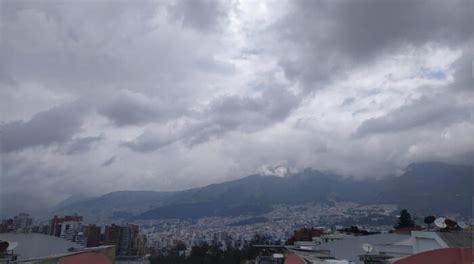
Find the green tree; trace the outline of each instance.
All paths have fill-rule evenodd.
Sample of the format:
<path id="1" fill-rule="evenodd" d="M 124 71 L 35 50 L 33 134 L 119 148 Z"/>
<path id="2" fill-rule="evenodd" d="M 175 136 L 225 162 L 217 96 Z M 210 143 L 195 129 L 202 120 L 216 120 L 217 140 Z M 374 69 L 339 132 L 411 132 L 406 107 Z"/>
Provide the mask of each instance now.
<path id="1" fill-rule="evenodd" d="M 400 214 L 397 228 L 414 227 L 415 225 L 414 221 L 412 218 L 410 213 L 405 209 L 403 209 Z"/>
<path id="2" fill-rule="evenodd" d="M 436 216 L 428 216 L 424 218 L 424 223 L 427 224 L 429 230 L 431 228 L 431 224 L 433 224 L 436 218 L 434 217 Z"/>

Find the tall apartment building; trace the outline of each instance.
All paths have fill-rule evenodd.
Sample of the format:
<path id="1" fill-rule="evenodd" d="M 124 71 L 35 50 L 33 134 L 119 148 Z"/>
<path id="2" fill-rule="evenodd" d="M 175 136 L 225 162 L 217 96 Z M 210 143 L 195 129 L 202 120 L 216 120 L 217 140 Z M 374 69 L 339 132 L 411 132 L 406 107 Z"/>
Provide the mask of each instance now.
<path id="1" fill-rule="evenodd" d="M 32 225 L 33 218 L 28 214 L 26 213 L 20 213 L 20 214 L 14 217 L 13 220 L 13 225 L 16 230 L 22 230 L 26 229 Z"/>
<path id="2" fill-rule="evenodd" d="M 139 233 L 139 227 L 132 224 L 128 224 L 124 226 L 119 226 L 114 224 L 105 227 L 104 238 L 104 245 L 115 245 L 117 249 L 117 256 L 127 256 L 136 255 L 138 251 L 136 245 L 135 245 L 137 241 L 137 237 Z"/>
<path id="3" fill-rule="evenodd" d="M 68 216 L 64 216 L 62 217 L 54 216 L 54 218 L 50 220 L 49 231 L 49 235 L 60 237 L 64 238 L 71 241 L 75 241 L 75 236 L 82 232 L 82 216 L 76 215 L 72 215 Z"/>
<path id="4" fill-rule="evenodd" d="M 121 255 L 128 256 L 137 254 L 136 253 L 135 246 L 134 244 L 137 236 L 139 232 L 139 230 L 138 226 L 130 224 L 125 225 L 127 226 L 122 227 L 122 234 L 120 244 L 118 248 L 118 254 Z"/>
<path id="5" fill-rule="evenodd" d="M 84 242 L 83 227 L 82 222 L 76 221 L 65 221 L 60 224 L 60 237 L 67 240 L 75 242 L 79 244 L 84 244 L 85 240 Z"/>
<path id="6" fill-rule="evenodd" d="M 118 247 L 120 243 L 122 231 L 122 227 L 114 224 L 105 227 L 104 236 L 104 245 L 115 245 L 118 249 Z"/>
<path id="7" fill-rule="evenodd" d="M 93 224 L 85 227 L 84 231 L 84 235 L 86 240 L 86 247 L 96 247 L 100 245 L 101 239 L 101 227 Z"/>
<path id="8" fill-rule="evenodd" d="M 62 217 L 58 217 L 56 214 L 51 220 L 49 226 L 49 235 L 54 236 L 61 237 L 61 232 L 70 228 L 63 227 L 61 226 L 65 223 L 70 224 L 68 225 L 73 225 L 74 222 L 79 223 L 77 222 L 82 223 L 82 216 L 76 215 L 67 215 Z"/>

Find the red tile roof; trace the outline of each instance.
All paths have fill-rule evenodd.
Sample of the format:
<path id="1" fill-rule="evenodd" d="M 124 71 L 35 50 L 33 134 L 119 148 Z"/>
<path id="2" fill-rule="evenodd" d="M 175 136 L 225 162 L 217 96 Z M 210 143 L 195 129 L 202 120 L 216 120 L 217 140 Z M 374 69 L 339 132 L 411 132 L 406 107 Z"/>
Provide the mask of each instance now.
<path id="1" fill-rule="evenodd" d="M 297 256 L 298 255 L 292 254 L 288 254 L 285 258 L 284 264 L 305 264 L 304 260 Z"/>
<path id="2" fill-rule="evenodd" d="M 474 249 L 470 248 L 443 248 L 424 252 L 404 258 L 393 263 L 396 264 L 418 264 L 422 263 L 437 264 L 470 264 L 474 263 Z"/>

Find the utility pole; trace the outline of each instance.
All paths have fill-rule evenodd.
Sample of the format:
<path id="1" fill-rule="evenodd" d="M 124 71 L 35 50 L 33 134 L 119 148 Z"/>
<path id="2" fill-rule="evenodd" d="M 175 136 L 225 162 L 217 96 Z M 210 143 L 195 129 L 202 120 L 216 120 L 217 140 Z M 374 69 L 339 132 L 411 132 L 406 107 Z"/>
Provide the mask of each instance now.
<path id="1" fill-rule="evenodd" d="M 3 149 L 4 129 L 4 122 L 1 122 L 0 125 L 0 216 L 0 220 L 3 219 L 4 211 L 4 189 L 5 191 L 4 184 L 4 154 Z"/>

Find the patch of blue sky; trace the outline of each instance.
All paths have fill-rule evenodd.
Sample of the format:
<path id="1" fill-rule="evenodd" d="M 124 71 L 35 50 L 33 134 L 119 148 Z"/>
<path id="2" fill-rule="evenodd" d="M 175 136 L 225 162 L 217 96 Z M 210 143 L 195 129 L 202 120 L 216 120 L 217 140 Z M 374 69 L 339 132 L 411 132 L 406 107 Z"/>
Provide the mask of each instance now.
<path id="1" fill-rule="evenodd" d="M 435 69 L 423 68 L 421 71 L 420 75 L 425 79 L 436 80 L 445 80 L 447 77 L 446 73 L 444 71 Z"/>

